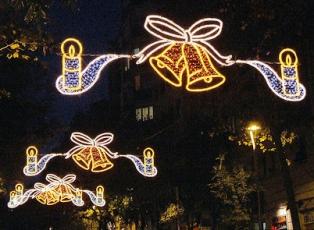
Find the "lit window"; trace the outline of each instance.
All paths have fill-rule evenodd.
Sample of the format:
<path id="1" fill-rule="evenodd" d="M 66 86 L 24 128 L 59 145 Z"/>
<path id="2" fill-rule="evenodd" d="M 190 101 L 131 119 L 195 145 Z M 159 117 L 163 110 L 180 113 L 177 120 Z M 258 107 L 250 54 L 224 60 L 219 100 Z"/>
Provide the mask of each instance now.
<path id="1" fill-rule="evenodd" d="M 139 121 L 142 119 L 142 110 L 143 109 L 139 108 L 137 109 L 136 110 L 136 120 Z"/>
<path id="2" fill-rule="evenodd" d="M 128 71 L 130 68 L 130 59 L 126 59 L 125 71 Z"/>
<path id="3" fill-rule="evenodd" d="M 153 106 L 149 106 L 149 119 L 153 119 Z"/>
<path id="4" fill-rule="evenodd" d="M 153 106 L 146 106 L 148 107 L 137 108 L 136 111 L 136 120 L 139 121 L 143 121 L 152 120 L 154 115 L 153 112 Z"/>
<path id="5" fill-rule="evenodd" d="M 149 109 L 150 108 L 146 107 L 142 109 L 142 116 L 143 114 L 142 118 L 144 122 L 145 121 L 149 119 Z"/>

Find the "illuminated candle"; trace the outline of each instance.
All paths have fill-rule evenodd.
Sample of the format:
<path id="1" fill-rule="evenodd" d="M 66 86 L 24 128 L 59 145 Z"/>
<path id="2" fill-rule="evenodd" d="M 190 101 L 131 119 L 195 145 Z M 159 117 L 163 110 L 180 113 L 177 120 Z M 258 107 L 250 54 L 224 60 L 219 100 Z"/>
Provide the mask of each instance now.
<path id="1" fill-rule="evenodd" d="M 298 71 L 298 59 L 295 51 L 289 48 L 286 48 L 281 51 L 279 55 L 279 59 L 281 66 L 282 86 L 283 94 L 289 97 L 299 96 L 300 94 L 300 89 Z"/>
<path id="2" fill-rule="evenodd" d="M 74 91 L 77 90 L 81 89 L 82 85 L 82 74 L 81 72 L 82 68 L 81 59 L 81 55 L 83 50 L 82 45 L 77 39 L 73 38 L 69 38 L 65 40 L 64 40 L 61 45 L 62 59 L 62 66 L 63 88 L 65 89 L 69 89 Z"/>
<path id="3" fill-rule="evenodd" d="M 16 193 L 15 194 L 16 197 L 18 198 L 23 195 L 23 192 L 24 188 L 22 184 L 18 183 L 17 185 L 16 183 L 15 189 Z"/>
<path id="4" fill-rule="evenodd" d="M 154 164 L 154 150 L 151 148 L 148 148 L 144 149 L 144 163 L 145 169 L 144 167 L 145 173 L 145 174 L 150 175 L 151 175 L 155 172 L 153 172 Z"/>
<path id="5" fill-rule="evenodd" d="M 104 198 L 104 187 L 100 185 L 99 186 L 98 185 L 96 189 L 96 193 L 97 203 L 99 204 L 103 202 Z"/>
<path id="6" fill-rule="evenodd" d="M 35 146 L 31 146 L 26 149 L 26 155 L 27 159 L 26 166 L 27 173 L 31 174 L 35 174 L 37 171 L 37 160 L 38 150 Z"/>
<path id="7" fill-rule="evenodd" d="M 81 190 L 77 188 L 76 187 L 75 194 L 75 202 L 77 205 L 82 206 L 84 203 L 82 199 L 82 190 Z"/>
<path id="8" fill-rule="evenodd" d="M 16 196 L 16 191 L 11 191 L 10 194 L 10 202 L 12 203 Z"/>

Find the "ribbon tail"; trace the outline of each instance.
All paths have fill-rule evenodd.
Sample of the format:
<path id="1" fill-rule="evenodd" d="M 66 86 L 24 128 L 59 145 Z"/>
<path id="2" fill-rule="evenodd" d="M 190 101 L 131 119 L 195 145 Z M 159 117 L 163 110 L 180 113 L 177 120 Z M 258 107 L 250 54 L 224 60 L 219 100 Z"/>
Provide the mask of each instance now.
<path id="1" fill-rule="evenodd" d="M 158 41 L 157 41 L 148 45 L 145 47 L 138 53 L 134 55 L 133 54 L 133 58 L 139 58 L 136 62 L 136 64 L 141 64 L 146 61 L 149 57 L 160 49 L 171 44 L 173 42 L 165 40 L 160 40 Z"/>
<path id="2" fill-rule="evenodd" d="M 84 201 L 82 199 L 78 199 L 74 196 L 71 200 L 73 204 L 80 207 L 84 206 Z"/>
<path id="3" fill-rule="evenodd" d="M 106 146 L 102 146 L 100 147 L 106 150 L 106 154 L 112 159 L 114 159 L 118 158 L 119 154 L 118 156 L 118 152 L 113 152 L 108 148 Z"/>
<path id="4" fill-rule="evenodd" d="M 253 67 L 260 72 L 266 81 L 267 84 L 274 94 L 283 99 L 289 101 L 300 101 L 304 99 L 306 94 L 306 90 L 304 86 L 300 82 L 297 87 L 300 87 L 300 94 L 296 95 L 290 95 L 288 96 L 283 93 L 283 81 L 278 75 L 274 69 L 273 69 L 268 65 L 260 61 L 254 60 L 244 61 L 246 60 L 237 60 L 236 63 L 240 63 L 247 64 Z"/>
<path id="5" fill-rule="evenodd" d="M 136 168 L 139 173 L 146 177 L 153 177 L 157 175 L 157 168 L 154 166 L 152 170 L 152 173 L 147 173 L 146 171 L 146 167 L 144 163 L 137 157 L 133 155 L 127 154 L 125 155 L 119 155 L 116 157 L 123 157 L 128 159 L 132 161 Z"/>
<path id="6" fill-rule="evenodd" d="M 86 193 L 89 197 L 92 203 L 97 206 L 101 207 L 105 206 L 106 202 L 104 198 L 100 197 L 102 198 L 97 197 L 92 191 L 88 190 L 82 190 L 82 192 Z"/>
<path id="7" fill-rule="evenodd" d="M 81 94 L 87 91 L 92 88 L 92 86 L 96 83 L 99 78 L 102 71 L 108 64 L 117 59 L 124 58 L 130 58 L 130 55 L 105 54 L 96 58 L 87 65 L 87 66 L 82 72 L 80 77 L 82 78 L 82 83 L 81 88 L 76 90 L 65 88 L 64 89 L 63 80 L 63 76 L 59 76 L 56 81 L 56 87 L 60 93 L 67 95 L 76 95 Z"/>
<path id="8" fill-rule="evenodd" d="M 231 60 L 232 56 L 232 55 L 225 56 L 220 54 L 211 44 L 205 41 L 198 41 L 195 43 L 203 45 L 206 50 L 211 57 L 218 63 L 223 66 L 229 66 L 234 64 L 235 62 Z"/>
<path id="9" fill-rule="evenodd" d="M 58 156 L 62 156 L 65 154 L 59 153 L 50 153 L 52 154 L 47 154 L 41 158 L 38 162 L 38 163 L 30 165 L 26 165 L 23 169 L 24 174 L 27 176 L 35 176 L 41 173 L 46 167 L 49 161 L 53 158 Z"/>

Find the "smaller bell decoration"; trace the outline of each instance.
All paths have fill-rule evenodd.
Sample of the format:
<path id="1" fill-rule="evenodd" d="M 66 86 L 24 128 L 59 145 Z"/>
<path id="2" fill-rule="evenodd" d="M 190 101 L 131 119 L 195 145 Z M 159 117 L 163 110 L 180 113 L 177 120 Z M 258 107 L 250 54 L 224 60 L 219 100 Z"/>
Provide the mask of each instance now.
<path id="1" fill-rule="evenodd" d="M 109 133 L 105 133 L 97 136 L 94 140 L 88 136 L 81 133 L 76 132 L 71 135 L 71 140 L 78 145 L 69 151 L 72 158 L 76 163 L 78 165 L 85 170 L 89 170 L 93 172 L 102 172 L 106 171 L 110 169 L 114 166 L 112 162 L 108 160 L 107 154 L 112 154 L 109 149 L 104 146 L 112 142 L 113 138 L 113 135 Z"/>
<path id="2" fill-rule="evenodd" d="M 75 206 L 83 206 L 84 202 L 82 198 L 83 193 L 87 195 L 92 203 L 97 206 L 102 207 L 104 206 L 106 202 L 104 198 L 104 187 L 101 185 L 97 186 L 95 194 L 92 191 L 84 189 L 84 190 L 75 187 L 71 184 L 76 180 L 76 175 L 72 174 L 69 174 L 62 178 L 59 177 L 53 174 L 47 174 L 46 179 L 50 183 L 46 185 L 38 182 L 34 184 L 34 188 L 29 189 L 24 192 L 24 188 L 22 184 L 18 184 L 15 186 L 15 190 L 10 192 L 10 199 L 8 203 L 8 208 L 15 208 L 25 203 L 30 199 L 36 199 L 40 203 L 46 205 L 54 205 L 58 203 L 72 202 Z"/>

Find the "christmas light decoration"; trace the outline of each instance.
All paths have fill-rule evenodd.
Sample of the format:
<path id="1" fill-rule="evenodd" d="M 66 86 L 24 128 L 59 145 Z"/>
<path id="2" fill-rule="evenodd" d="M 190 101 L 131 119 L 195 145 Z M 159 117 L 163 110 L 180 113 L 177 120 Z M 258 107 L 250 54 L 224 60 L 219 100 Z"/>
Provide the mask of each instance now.
<path id="1" fill-rule="evenodd" d="M 267 84 L 274 94 L 283 99 L 289 101 L 295 102 L 300 101 L 304 99 L 306 95 L 306 90 L 304 86 L 299 82 L 298 71 L 297 67 L 298 61 L 297 56 L 294 50 L 287 48 L 281 51 L 279 55 L 279 60 L 281 64 L 281 72 L 282 78 L 279 77 L 275 70 L 274 70 L 268 65 L 260 61 L 254 60 L 238 60 L 235 62 L 240 63 L 247 64 L 253 67 L 259 71 L 267 82 Z M 292 61 L 291 53 L 293 55 L 294 61 L 293 63 Z M 286 59 L 284 61 L 283 58 L 285 55 Z"/>
<path id="2" fill-rule="evenodd" d="M 77 145 L 65 153 L 52 153 L 45 155 L 37 162 L 37 150 L 33 145 L 26 150 L 27 163 L 23 171 L 26 176 L 33 176 L 37 175 L 43 171 L 50 160 L 57 156 L 62 156 L 66 159 L 72 158 L 75 163 L 80 167 L 86 170 L 96 173 L 104 172 L 112 168 L 115 165 L 109 160 L 111 159 L 126 158 L 133 162 L 138 172 L 144 176 L 149 177 L 153 177 L 157 175 L 157 169 L 154 164 L 154 150 L 151 148 L 144 149 L 143 154 L 143 162 L 136 156 L 129 154 L 120 154 L 116 152 L 113 152 L 106 146 L 113 141 L 114 135 L 108 132 L 100 134 L 93 139 L 83 133 L 77 132 L 73 132 L 70 139 Z"/>
<path id="3" fill-rule="evenodd" d="M 26 165 L 23 170 L 24 174 L 28 176 L 33 176 L 37 175 L 42 171 L 43 171 L 49 161 L 53 158 L 57 156 L 64 156 L 64 154 L 60 153 L 52 153 L 44 155 L 38 162 L 38 150 L 35 146 L 31 146 L 26 149 Z"/>
<path id="4" fill-rule="evenodd" d="M 62 86 L 63 84 L 65 90 L 73 91 L 82 89 L 82 79 L 81 72 L 82 66 L 81 61 L 81 57 L 83 50 L 82 44 L 76 39 L 74 38 L 67 38 L 67 39 L 63 41 L 61 45 L 62 59 Z M 69 44 L 72 44 L 70 45 L 69 45 L 68 52 L 65 51 L 66 47 L 65 46 Z M 76 50 L 75 46 L 79 47 L 77 53 Z"/>
<path id="5" fill-rule="evenodd" d="M 298 72 L 298 66 L 297 68 L 298 63 L 298 59 L 296 53 L 293 49 L 287 48 L 281 51 L 279 55 L 279 59 L 281 66 L 281 73 L 283 84 L 283 92 L 285 96 L 289 98 L 289 97 L 293 98 L 296 96 L 300 96 L 301 92 L 300 91 L 300 86 Z"/>
<path id="6" fill-rule="evenodd" d="M 209 42 L 221 34 L 223 26 L 223 22 L 216 18 L 204 18 L 195 22 L 187 30 L 168 19 L 158 15 L 148 15 L 145 20 L 144 27 L 150 34 L 159 39 L 149 44 L 136 54 L 132 55 L 105 54 L 98 57 L 91 61 L 86 68 L 82 71 L 81 58 L 83 50 L 82 45 L 76 38 L 68 38 L 61 44 L 62 58 L 62 75 L 57 79 L 56 84 L 57 89 L 63 94 L 70 95 L 77 95 L 85 92 L 92 88 L 100 76 L 101 71 L 111 62 L 120 58 L 138 59 L 135 64 L 141 64 L 148 60 L 153 70 L 165 81 L 175 87 L 185 87 L 186 90 L 192 92 L 200 92 L 212 90 L 220 86 L 226 81 L 226 77 L 217 70 L 212 60 L 222 66 L 230 66 L 234 64 L 246 64 L 252 66 L 260 72 L 275 95 L 287 101 L 300 101 L 304 99 L 306 94 L 306 88 L 299 82 L 298 69 L 298 59 L 295 51 L 289 48 L 282 50 L 279 57 L 281 66 L 281 79 L 277 74 L 270 66 L 260 61 L 254 60 L 232 60 L 232 55 L 224 56 Z M 75 161 L 80 165 L 85 164 L 78 155 Z M 107 168 L 112 167 L 109 160 L 103 159 L 108 163 Z"/>
<path id="7" fill-rule="evenodd" d="M 146 18 L 144 27 L 148 32 L 161 40 L 152 43 L 147 46 L 140 52 L 132 57 L 139 58 L 136 64 L 141 64 L 148 58 L 151 66 L 159 76 L 172 85 L 176 87 L 181 87 L 184 75 L 187 80 L 185 87 L 188 91 L 195 92 L 207 91 L 216 88 L 225 82 L 225 77 L 217 71 L 210 58 L 212 58 L 221 65 L 228 66 L 235 63 L 231 59 L 232 55 L 226 56 L 221 55 L 208 41 L 217 37 L 221 33 L 223 24 L 221 20 L 213 18 L 205 18 L 200 20 L 195 23 L 187 30 L 184 29 L 170 20 L 160 16 L 152 15 Z M 163 51 L 156 56 L 151 56 L 161 50 Z"/>
<path id="8" fill-rule="evenodd" d="M 69 174 L 62 178 L 59 177 L 53 174 L 47 174 L 46 179 L 50 183 L 47 185 L 40 183 L 35 183 L 33 188 L 28 190 L 24 192 L 24 188 L 22 184 L 18 184 L 15 186 L 15 190 L 10 192 L 10 199 L 8 203 L 8 208 L 15 208 L 25 203 L 30 199 L 35 199 L 42 204 L 47 205 L 54 205 L 61 202 L 62 203 L 71 202 L 77 206 L 83 206 L 84 202 L 82 198 L 83 193 L 87 194 L 94 205 L 101 207 L 105 205 L 104 192 L 103 186 L 98 186 L 95 193 L 89 190 L 82 190 L 74 187 L 72 184 L 76 179 L 76 176 L 73 174 Z"/>
<path id="9" fill-rule="evenodd" d="M 57 78 L 56 83 L 56 87 L 60 93 L 67 95 L 78 95 L 83 93 L 87 91 L 92 88 L 99 78 L 101 72 L 108 64 L 117 59 L 124 58 L 130 58 L 130 55 L 105 54 L 98 57 L 91 61 L 83 71 L 81 71 L 82 67 L 81 62 L 81 57 L 83 50 L 83 46 L 77 39 L 73 38 L 69 38 L 63 41 L 61 45 L 62 59 L 62 75 Z M 66 52 L 66 47 L 69 49 Z M 75 48 L 77 46 L 78 50 Z"/>

